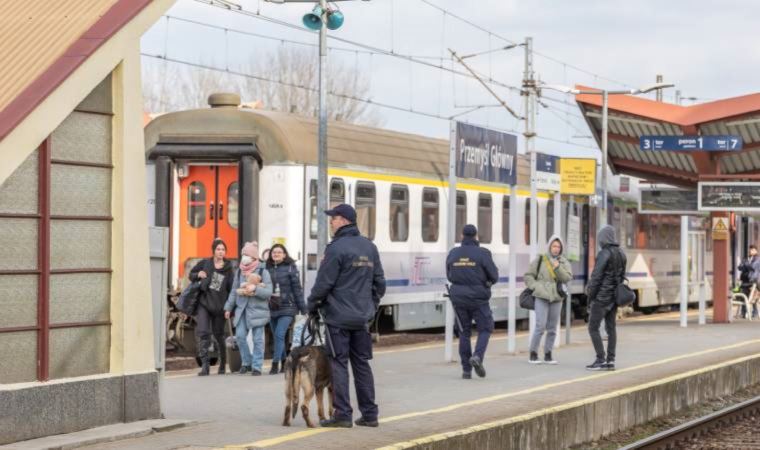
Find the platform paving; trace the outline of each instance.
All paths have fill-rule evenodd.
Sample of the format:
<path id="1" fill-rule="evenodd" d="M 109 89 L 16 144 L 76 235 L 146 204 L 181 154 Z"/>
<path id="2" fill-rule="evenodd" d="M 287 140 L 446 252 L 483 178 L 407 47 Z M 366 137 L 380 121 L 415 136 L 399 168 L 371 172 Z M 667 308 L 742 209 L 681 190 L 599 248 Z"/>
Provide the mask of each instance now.
<path id="1" fill-rule="evenodd" d="M 232 375 L 199 378 L 192 373 L 169 375 L 165 381 L 164 412 L 167 418 L 196 421 L 197 426 L 84 448 L 116 449 L 246 448 L 309 448 L 320 449 L 353 448 L 376 448 L 529 413 L 654 381 L 711 365 L 760 353 L 760 321 L 697 326 L 694 313 L 688 329 L 678 327 L 678 314 L 661 314 L 626 320 L 619 325 L 618 370 L 614 372 L 588 372 L 583 367 L 594 359 L 591 345 L 583 327 L 573 329 L 573 344 L 555 350 L 556 366 L 527 364 L 527 336 L 522 332 L 518 341 L 519 355 L 507 354 L 504 333 L 491 341 L 485 363 L 488 374 L 484 379 L 461 380 L 459 363 L 444 363 L 442 343 L 387 349 L 376 352 L 373 364 L 382 423 L 377 430 L 357 427 L 350 430 L 308 429 L 299 414 L 290 428 L 280 426 L 284 402 L 284 377 L 266 375 L 259 377 Z"/>

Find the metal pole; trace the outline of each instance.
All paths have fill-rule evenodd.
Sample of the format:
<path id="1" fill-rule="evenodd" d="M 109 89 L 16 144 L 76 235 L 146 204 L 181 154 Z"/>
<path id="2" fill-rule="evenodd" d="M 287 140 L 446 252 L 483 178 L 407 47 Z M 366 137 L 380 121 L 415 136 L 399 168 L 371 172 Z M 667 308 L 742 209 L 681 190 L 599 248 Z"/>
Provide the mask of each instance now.
<path id="1" fill-rule="evenodd" d="M 704 235 L 699 235 L 699 251 L 698 255 L 699 259 L 698 271 L 699 287 L 699 317 L 698 322 L 700 326 L 706 324 L 706 292 L 705 269 L 705 250 L 706 240 Z"/>
<path id="2" fill-rule="evenodd" d="M 328 207 L 328 179 L 327 168 L 328 164 L 327 145 L 327 84 L 326 75 L 327 53 L 326 39 L 327 31 L 327 0 L 319 0 L 322 11 L 322 22 L 319 35 L 319 88 L 318 99 L 319 103 L 318 122 L 318 165 L 317 188 L 317 261 L 321 265 L 328 239 L 328 224 L 324 214 Z"/>
<path id="3" fill-rule="evenodd" d="M 566 304 L 565 314 L 566 318 L 565 317 L 566 331 L 565 342 L 568 346 L 571 341 L 571 332 L 572 310 L 572 304 L 571 297 L 569 297 Z M 569 199 L 568 210 L 568 223 L 569 225 L 569 218 L 575 210 L 575 198 L 571 195 Z M 568 226 L 566 232 L 567 237 L 566 242 L 569 240 L 569 226 Z"/>
<path id="4" fill-rule="evenodd" d="M 681 249 L 680 256 L 681 260 L 680 283 L 680 327 L 687 327 L 687 313 L 689 292 L 688 291 L 688 279 L 689 269 L 688 265 L 689 235 L 689 217 L 685 215 L 681 215 L 681 237 L 680 241 Z"/>
<path id="5" fill-rule="evenodd" d="M 602 94 L 603 101 L 602 122 L 602 167 L 601 178 L 602 200 L 600 228 L 608 223 L 607 198 L 607 174 L 608 142 L 608 91 L 604 90 Z"/>
<path id="6" fill-rule="evenodd" d="M 538 213 L 536 179 L 536 169 L 537 164 L 534 143 L 535 129 L 534 131 L 535 115 L 535 83 L 532 62 L 532 38 L 527 36 L 525 47 L 525 68 L 523 85 L 525 100 L 525 150 L 530 156 L 531 171 L 530 174 L 530 187 L 531 191 L 530 206 L 530 240 L 529 247 L 530 261 L 533 261 L 537 255 L 538 228 L 537 230 Z M 535 311 L 529 311 L 529 331 L 532 336 L 535 325 Z"/>
<path id="7" fill-rule="evenodd" d="M 510 188 L 509 206 L 510 204 L 509 217 L 509 288 L 508 311 L 508 352 L 513 354 L 516 353 L 516 335 L 517 281 L 517 245 L 516 245 L 519 227 L 517 221 L 517 185 L 512 185 Z"/>
<path id="8" fill-rule="evenodd" d="M 555 192 L 553 198 L 553 209 L 552 213 L 554 218 L 553 229 L 553 234 L 561 238 L 562 236 L 562 216 L 561 212 L 562 208 L 561 199 L 561 195 L 559 192 Z M 556 333 L 557 336 L 561 336 L 561 316 L 557 322 Z M 561 337 L 555 340 L 555 345 L 557 348 L 561 347 Z M 569 306 L 569 295 L 567 302 Z M 547 215 L 550 213 L 547 210 Z"/>
<path id="9" fill-rule="evenodd" d="M 457 181 L 456 174 L 456 122 L 451 120 L 450 127 L 450 144 L 449 167 L 449 192 L 447 218 L 447 249 L 451 249 L 455 246 L 456 206 L 456 185 Z M 453 361 L 453 335 L 454 313 L 453 307 L 451 301 L 445 301 L 445 334 L 444 361 L 449 362 Z"/>

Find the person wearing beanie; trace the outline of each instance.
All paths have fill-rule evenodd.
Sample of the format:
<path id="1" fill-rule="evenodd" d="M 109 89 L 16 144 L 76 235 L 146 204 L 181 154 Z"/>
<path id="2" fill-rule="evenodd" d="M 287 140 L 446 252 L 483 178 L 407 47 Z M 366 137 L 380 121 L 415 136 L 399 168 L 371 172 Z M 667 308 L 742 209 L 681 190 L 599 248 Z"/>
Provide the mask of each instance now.
<path id="1" fill-rule="evenodd" d="M 447 278 L 451 285 L 449 292 L 460 329 L 459 338 L 459 351 L 462 368 L 462 378 L 470 380 L 472 369 L 480 377 L 485 377 L 486 373 L 483 363 L 488 342 L 494 327 L 493 315 L 489 303 L 491 296 L 491 286 L 498 281 L 498 271 L 489 250 L 480 247 L 477 238 L 477 229 L 474 225 L 468 224 L 463 227 L 461 246 L 453 248 L 449 253 L 446 262 Z M 474 353 L 472 352 L 470 339 L 473 319 L 475 322 L 478 336 Z"/>
<path id="2" fill-rule="evenodd" d="M 223 375 L 226 371 L 226 357 L 224 327 L 224 312 L 223 308 L 232 287 L 233 270 L 231 262 L 225 258 L 227 247 L 223 240 L 215 238 L 211 247 L 213 256 L 198 262 L 191 270 L 188 277 L 191 282 L 201 282 L 201 291 L 199 297 L 199 302 L 195 318 L 196 322 L 195 333 L 199 340 L 198 355 L 202 366 L 198 376 L 209 376 L 209 349 L 211 345 L 211 335 L 213 334 L 216 341 L 216 348 L 219 353 L 219 366 L 218 373 Z"/>

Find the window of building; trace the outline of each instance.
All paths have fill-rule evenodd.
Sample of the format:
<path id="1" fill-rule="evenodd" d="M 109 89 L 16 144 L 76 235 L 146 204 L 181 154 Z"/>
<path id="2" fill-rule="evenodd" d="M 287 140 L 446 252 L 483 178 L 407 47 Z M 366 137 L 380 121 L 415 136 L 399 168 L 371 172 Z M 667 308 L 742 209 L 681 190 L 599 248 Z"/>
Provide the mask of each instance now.
<path id="1" fill-rule="evenodd" d="M 188 187 L 188 198 L 187 221 L 190 226 L 194 228 L 200 228 L 205 224 L 206 218 L 206 189 L 203 183 L 199 181 L 193 181 Z"/>
<path id="2" fill-rule="evenodd" d="M 489 194 L 479 194 L 478 201 L 478 221 L 477 225 L 478 231 L 478 238 L 481 243 L 487 244 L 492 241 L 492 209 L 492 196 Z"/>
<path id="3" fill-rule="evenodd" d="M 510 236 L 510 197 L 505 195 L 502 201 L 502 242 L 505 244 L 509 244 Z"/>
<path id="4" fill-rule="evenodd" d="M 401 185 L 392 185 L 390 199 L 390 235 L 391 241 L 398 242 L 403 242 L 407 241 L 409 233 L 409 192 L 407 186 Z"/>
<path id="5" fill-rule="evenodd" d="M 229 185 L 227 195 L 228 199 L 228 203 L 227 220 L 231 228 L 238 229 L 238 219 L 239 197 L 239 183 L 236 181 Z"/>
<path id="6" fill-rule="evenodd" d="M 375 236 L 376 214 L 376 193 L 374 183 L 370 182 L 361 181 L 357 183 L 356 192 L 356 203 L 357 225 L 362 235 L 373 241 Z"/>
<path id="7" fill-rule="evenodd" d="M 38 381 L 110 373 L 111 330 L 110 313 L 111 298 L 112 162 L 112 131 L 111 88 L 109 76 L 80 103 L 51 134 L 0 186 L 0 249 L 6 252 L 0 258 L 0 305 L 4 313 L 0 316 L 0 360 L 13 362 L 0 365 L 0 384 Z"/>
<path id="8" fill-rule="evenodd" d="M 437 242 L 439 235 L 439 196 L 437 188 L 424 188 L 422 195 L 422 238 L 423 242 Z"/>
<path id="9" fill-rule="evenodd" d="M 462 241 L 462 230 L 465 224 L 466 226 L 467 214 L 467 197 L 465 191 L 457 191 L 456 204 L 456 212 L 455 235 L 455 239 L 457 243 Z"/>

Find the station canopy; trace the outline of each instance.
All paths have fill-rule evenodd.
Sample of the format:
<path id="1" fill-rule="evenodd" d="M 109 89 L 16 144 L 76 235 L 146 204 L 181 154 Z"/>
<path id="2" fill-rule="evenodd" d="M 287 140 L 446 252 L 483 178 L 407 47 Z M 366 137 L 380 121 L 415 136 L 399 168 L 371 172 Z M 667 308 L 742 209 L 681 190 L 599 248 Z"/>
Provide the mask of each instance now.
<path id="1" fill-rule="evenodd" d="M 700 181 L 760 180 L 760 93 L 687 106 L 666 103 L 628 95 L 609 95 L 608 100 L 608 163 L 614 173 L 627 174 L 655 182 L 679 186 L 694 187 Z M 641 150 L 638 146 L 642 135 L 678 136 L 683 135 L 740 135 L 743 140 L 743 150 L 730 152 Z M 602 124 L 602 95 L 578 94 L 575 99 L 596 141 L 601 148 Z M 575 86 L 581 90 L 595 90 L 584 86 Z"/>

